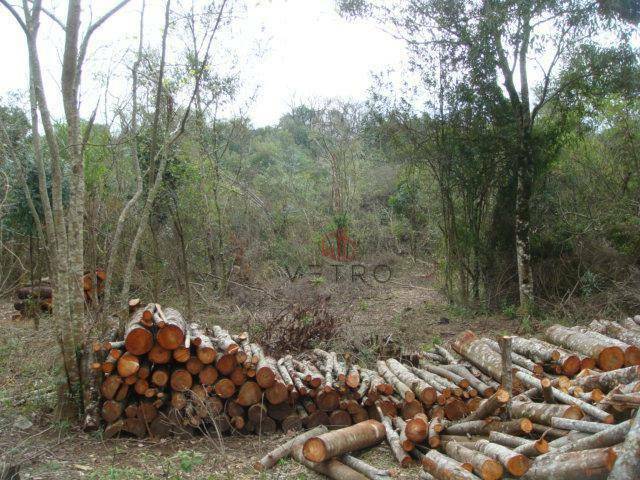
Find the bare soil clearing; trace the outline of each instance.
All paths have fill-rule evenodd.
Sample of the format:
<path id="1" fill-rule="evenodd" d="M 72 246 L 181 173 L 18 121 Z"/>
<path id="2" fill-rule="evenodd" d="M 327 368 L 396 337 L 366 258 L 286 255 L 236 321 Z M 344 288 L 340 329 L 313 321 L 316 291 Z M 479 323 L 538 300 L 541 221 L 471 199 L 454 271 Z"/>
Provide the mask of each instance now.
<path id="1" fill-rule="evenodd" d="M 265 437 L 236 435 L 219 438 L 213 436 L 157 441 L 128 439 L 102 440 L 99 434 L 88 435 L 71 426 L 55 421 L 52 404 L 56 375 L 54 361 L 57 347 L 46 317 L 41 320 L 39 330 L 34 330 L 32 322 L 11 320 L 12 306 L 7 302 L 0 305 L 0 325 L 5 333 L 0 340 L 0 436 L 0 460 L 22 465 L 21 478 L 38 479 L 68 478 L 111 479 L 247 479 L 251 478 L 282 479 L 288 478 L 311 479 L 320 477 L 290 459 L 270 471 L 259 473 L 252 469 L 253 461 L 283 442 L 283 435 Z M 331 295 L 330 308 L 344 320 L 331 343 L 334 348 L 357 349 L 365 362 L 375 360 L 376 348 L 382 344 L 396 344 L 408 349 L 429 347 L 435 342 L 446 341 L 460 331 L 471 328 L 477 332 L 492 333 L 517 330 L 517 320 L 492 317 L 462 319 L 449 309 L 430 279 L 408 266 L 397 268 L 391 281 L 383 284 L 354 284 L 348 279 L 336 282 L 328 280 L 319 286 L 305 278 L 272 290 L 282 301 L 264 300 L 264 294 L 256 292 L 240 306 L 234 303 L 220 304 L 199 313 L 196 320 L 203 324 L 218 324 L 234 329 L 259 330 L 270 312 L 288 303 L 295 303 L 313 294 Z M 364 459 L 381 468 L 395 467 L 395 461 L 388 446 L 382 445 L 362 455 Z M 15 405 L 21 394 L 35 391 L 41 394 L 30 396 L 23 404 Z M 416 478 L 417 468 L 402 471 L 400 478 Z"/>

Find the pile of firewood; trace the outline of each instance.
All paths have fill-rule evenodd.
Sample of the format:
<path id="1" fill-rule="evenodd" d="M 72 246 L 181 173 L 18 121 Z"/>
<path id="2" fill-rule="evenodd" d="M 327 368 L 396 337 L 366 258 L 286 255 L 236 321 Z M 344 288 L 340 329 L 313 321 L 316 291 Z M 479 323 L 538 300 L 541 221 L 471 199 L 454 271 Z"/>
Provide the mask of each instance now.
<path id="1" fill-rule="evenodd" d="M 18 288 L 15 292 L 17 299 L 14 303 L 14 309 L 20 313 L 17 315 L 30 316 L 42 312 L 51 313 L 53 306 L 53 290 L 49 281 L 46 279 L 35 285 L 25 286 Z M 91 272 L 85 273 L 82 278 L 84 296 L 87 303 L 91 303 L 94 287 L 97 295 L 101 296 L 106 278 L 106 272 L 100 268 L 95 271 L 95 279 L 92 278 Z"/>
<path id="2" fill-rule="evenodd" d="M 14 309 L 24 315 L 40 312 L 51 312 L 52 306 L 52 287 L 47 283 L 42 283 L 37 285 L 21 287 L 16 290 L 16 295 L 17 299 L 14 303 Z"/>
<path id="3" fill-rule="evenodd" d="M 333 478 L 385 478 L 394 472 L 374 468 L 348 454 L 387 440 L 400 467 L 422 464 L 422 478 L 498 479 L 505 476 L 541 479 L 606 478 L 611 468 L 624 468 L 630 449 L 621 443 L 633 433 L 632 412 L 640 406 L 640 317 L 616 322 L 594 321 L 588 328 L 554 325 L 545 330 L 546 341 L 522 337 L 480 338 L 470 331 L 459 334 L 451 344 L 453 352 L 441 346 L 430 352 L 419 352 L 381 360 L 371 369 L 355 364 L 349 356 L 317 349 L 292 357 L 272 358 L 244 334 L 234 336 L 217 326 L 206 332 L 194 324 L 187 325 L 177 310 L 152 304 L 135 311 L 122 340 L 95 345 L 94 351 L 108 356 L 92 366 L 101 374 L 101 413 L 107 438 L 125 432 L 139 436 L 201 431 L 257 433 L 311 429 L 263 458 L 255 467 L 268 468 L 288 454 L 304 465 Z"/>

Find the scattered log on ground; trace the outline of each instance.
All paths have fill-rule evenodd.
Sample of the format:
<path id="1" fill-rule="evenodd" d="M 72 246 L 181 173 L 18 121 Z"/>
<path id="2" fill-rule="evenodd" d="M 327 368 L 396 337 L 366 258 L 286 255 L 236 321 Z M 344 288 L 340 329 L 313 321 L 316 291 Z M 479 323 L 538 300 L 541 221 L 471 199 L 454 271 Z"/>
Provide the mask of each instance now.
<path id="1" fill-rule="evenodd" d="M 485 480 L 493 480 L 500 479 L 503 474 L 503 466 L 497 461 L 483 454 L 476 450 L 470 449 L 457 442 L 447 442 L 445 448 L 447 455 L 461 463 L 467 463 L 473 465 L 473 472 L 481 478 Z"/>
<path id="2" fill-rule="evenodd" d="M 385 438 L 386 434 L 385 426 L 381 423 L 375 420 L 367 420 L 367 421 L 341 429 L 333 431 L 308 439 L 304 443 L 303 453 L 305 458 L 313 462 L 322 462 L 330 458 L 361 449 L 370 447 L 379 443 Z"/>
<path id="3" fill-rule="evenodd" d="M 377 468 L 372 466 L 360 459 L 349 454 L 345 454 L 338 459 L 344 463 L 344 464 L 364 475 L 371 480 L 389 480 L 389 478 L 396 475 L 395 471 L 391 470 Z"/>
<path id="4" fill-rule="evenodd" d="M 270 452 L 254 464 L 254 468 L 258 470 L 271 469 L 280 459 L 288 457 L 291 453 L 291 449 L 296 442 L 300 442 L 304 443 L 308 439 L 328 432 L 326 426 L 322 425 L 305 432 L 291 439 Z"/>
<path id="5" fill-rule="evenodd" d="M 474 448 L 488 456 L 500 462 L 512 476 L 520 477 L 525 474 L 531 465 L 531 461 L 527 457 L 501 445 L 484 440 L 479 440 L 474 444 Z"/>
<path id="6" fill-rule="evenodd" d="M 301 443 L 297 443 L 292 447 L 291 456 L 299 463 L 316 472 L 336 480 L 367 480 L 367 477 L 336 459 L 332 458 L 321 462 L 314 462 L 307 459 L 303 453 L 303 447 Z"/>
<path id="7" fill-rule="evenodd" d="M 616 459 L 616 454 L 612 448 L 600 448 L 560 454 L 554 457 L 553 461 L 534 461 L 531 467 L 525 475 L 521 477 L 524 480 L 603 480 L 607 479 Z M 634 477 L 619 477 L 626 480 Z"/>
<path id="8" fill-rule="evenodd" d="M 389 417 L 385 416 L 378 406 L 377 411 L 385 430 L 387 441 L 396 459 L 402 468 L 405 468 L 413 464 L 413 462 L 409 454 L 402 448 L 399 435 L 395 430 Z"/>
<path id="9" fill-rule="evenodd" d="M 479 478 L 464 468 L 461 463 L 435 450 L 431 450 L 422 457 L 422 466 L 427 473 L 438 479 L 459 480 L 473 480 Z"/>

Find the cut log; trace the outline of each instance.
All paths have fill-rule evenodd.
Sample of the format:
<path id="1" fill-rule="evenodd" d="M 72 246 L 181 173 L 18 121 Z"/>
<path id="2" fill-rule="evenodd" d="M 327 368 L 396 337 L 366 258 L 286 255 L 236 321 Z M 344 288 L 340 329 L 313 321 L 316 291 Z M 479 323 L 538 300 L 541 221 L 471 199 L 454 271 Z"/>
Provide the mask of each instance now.
<path id="1" fill-rule="evenodd" d="M 547 337 L 551 342 L 556 343 L 594 358 L 601 369 L 607 371 L 618 369 L 624 365 L 624 351 L 612 341 L 607 341 L 600 338 L 594 338 L 593 335 L 558 325 L 553 325 L 547 329 L 545 333 Z"/>
<path id="2" fill-rule="evenodd" d="M 619 383 L 628 384 L 640 380 L 640 366 L 631 366 L 625 368 L 614 370 L 607 372 L 598 373 L 577 378 L 572 382 L 577 386 L 579 386 L 588 391 L 597 388 L 604 391 L 609 391 L 616 387 Z"/>
<path id="3" fill-rule="evenodd" d="M 172 357 L 172 352 L 155 343 L 151 349 L 148 353 L 147 357 L 150 362 L 156 364 L 165 364 L 169 363 Z"/>
<path id="4" fill-rule="evenodd" d="M 576 326 L 571 328 L 593 337 L 597 340 L 618 347 L 624 352 L 624 365 L 627 366 L 640 365 L 640 349 L 636 345 L 625 342 L 611 336 L 606 335 L 585 327 L 580 326 Z"/>
<path id="5" fill-rule="evenodd" d="M 172 308 L 167 308 L 164 312 L 164 323 L 158 331 L 157 336 L 157 342 L 164 348 L 168 350 L 174 350 L 183 345 L 184 344 L 187 328 L 186 323 L 180 312 Z"/>
<path id="6" fill-rule="evenodd" d="M 515 452 L 501 445 L 490 442 L 486 440 L 479 440 L 474 443 L 474 448 L 484 454 L 500 462 L 512 476 L 520 477 L 525 474 L 530 467 L 531 461 L 525 456 Z"/>
<path id="7" fill-rule="evenodd" d="M 213 387 L 217 396 L 223 399 L 227 399 L 232 397 L 237 389 L 231 380 L 227 378 L 220 378 Z"/>
<path id="8" fill-rule="evenodd" d="M 457 480 L 473 480 L 479 478 L 464 468 L 463 468 L 462 464 L 451 458 L 442 454 L 436 450 L 431 450 L 422 457 L 422 466 L 427 473 L 438 479 Z"/>
<path id="9" fill-rule="evenodd" d="M 530 469 L 521 479 L 525 480 L 603 480 L 607 479 L 616 459 L 616 454 L 612 448 L 602 448 L 561 454 L 554 457 L 553 461 L 545 462 L 535 461 Z M 628 480 L 634 477 L 619 477 Z"/>
<path id="10" fill-rule="evenodd" d="M 117 375 L 110 375 L 104 379 L 101 384 L 100 389 L 101 394 L 104 399 L 111 400 L 114 398 L 119 388 L 123 381 L 121 377 Z"/>
<path id="11" fill-rule="evenodd" d="M 576 406 L 581 409 L 583 413 L 587 414 L 605 423 L 613 423 L 613 416 L 610 414 L 580 399 L 567 394 L 556 388 L 552 388 L 552 392 L 555 399 L 563 403 Z M 524 372 L 518 371 L 515 376 L 524 383 L 532 387 L 541 388 L 541 384 L 540 381 L 529 374 Z"/>
<path id="12" fill-rule="evenodd" d="M 213 330 L 214 337 L 211 341 L 215 342 L 218 348 L 227 354 L 235 355 L 240 349 L 239 345 L 233 340 L 227 330 L 223 329 L 219 325 L 214 325 L 212 330 Z"/>
<path id="13" fill-rule="evenodd" d="M 329 432 L 325 426 L 318 426 L 313 429 L 303 433 L 291 439 L 270 452 L 253 465 L 256 470 L 264 470 L 272 468 L 281 459 L 288 457 L 291 453 L 291 449 L 296 442 L 302 443 L 311 438 Z"/>
<path id="14" fill-rule="evenodd" d="M 521 418 L 508 421 L 502 421 L 495 419 L 478 420 L 451 424 L 446 427 L 446 433 L 452 435 L 486 435 L 493 431 L 497 431 L 512 434 L 525 434 L 531 432 L 533 428 L 532 422 L 526 418 Z"/>
<path id="15" fill-rule="evenodd" d="M 402 449 L 406 452 L 412 451 L 415 447 L 415 443 L 409 439 L 406 434 L 406 422 L 400 417 L 396 417 L 392 419 L 394 428 L 398 431 L 399 438 L 399 442 Z"/>
<path id="16" fill-rule="evenodd" d="M 469 360 L 475 366 L 486 373 L 496 381 L 501 381 L 502 372 L 501 359 L 500 355 L 493 350 L 484 342 L 479 339 L 472 331 L 465 331 L 458 335 L 454 340 L 452 344 L 453 349 L 458 353 Z"/>
<path id="17" fill-rule="evenodd" d="M 471 387 L 477 390 L 483 397 L 487 398 L 491 396 L 495 392 L 494 388 L 488 385 L 481 380 L 470 372 L 467 368 L 462 365 L 446 365 L 442 368 L 452 371 L 462 377 L 469 381 Z"/>
<path id="18" fill-rule="evenodd" d="M 370 480 L 389 480 L 389 477 L 393 477 L 396 476 L 396 472 L 392 470 L 379 469 L 372 466 L 360 459 L 348 454 L 340 456 L 340 460 L 346 465 L 362 474 Z"/>
<path id="19" fill-rule="evenodd" d="M 187 370 L 179 368 L 173 371 L 171 375 L 170 381 L 170 385 L 172 389 L 178 392 L 182 392 L 190 389 L 193 383 L 193 377 Z"/>
<path id="20" fill-rule="evenodd" d="M 40 285 L 38 286 L 30 286 L 18 288 L 16 291 L 16 295 L 18 299 L 22 300 L 31 299 L 47 299 L 52 298 L 53 294 L 52 287 L 48 286 Z"/>
<path id="21" fill-rule="evenodd" d="M 196 353 L 197 357 L 203 364 L 207 365 L 212 364 L 215 360 L 217 356 L 217 352 L 210 338 L 204 334 L 200 334 L 201 343 L 196 347 Z"/>
<path id="22" fill-rule="evenodd" d="M 544 460 L 549 460 L 562 453 L 565 453 L 582 450 L 586 450 L 609 447 L 613 446 L 623 441 L 631 426 L 631 420 L 626 421 L 611 427 L 606 430 L 590 435 L 586 437 L 567 444 L 561 447 L 551 451 L 543 456 L 539 457 L 537 461 Z"/>
<path id="23" fill-rule="evenodd" d="M 514 400 L 511 405 L 513 416 L 528 418 L 535 422 L 547 425 L 551 425 L 551 418 L 558 417 L 576 420 L 580 420 L 583 416 L 581 409 L 574 405 L 566 405 L 516 401 Z"/>
<path id="24" fill-rule="evenodd" d="M 509 393 L 503 389 L 499 389 L 496 393 L 481 403 L 479 407 L 472 413 L 463 419 L 463 421 L 481 420 L 486 418 L 491 415 L 497 410 L 505 405 L 509 401 L 510 397 Z"/>
<path id="25" fill-rule="evenodd" d="M 345 382 L 348 387 L 354 389 L 358 387 L 360 383 L 360 374 L 357 365 L 353 364 L 350 366 L 345 379 Z"/>
<path id="26" fill-rule="evenodd" d="M 440 432 L 444 429 L 438 417 L 434 417 L 429 424 L 428 431 L 428 443 L 431 448 L 437 448 L 441 445 Z"/>
<path id="27" fill-rule="evenodd" d="M 425 370 L 436 375 L 438 375 L 450 381 L 455 384 L 459 387 L 465 389 L 470 386 L 469 380 L 448 369 L 426 363 L 422 363 L 420 367 Z"/>
<path id="28" fill-rule="evenodd" d="M 120 418 L 123 412 L 123 405 L 121 402 L 113 400 L 107 400 L 102 404 L 101 416 L 105 422 L 110 423 L 115 422 L 119 418 Z"/>
<path id="29" fill-rule="evenodd" d="M 415 397 L 427 405 L 431 405 L 435 402 L 437 393 L 436 390 L 414 374 L 396 360 L 392 359 L 388 359 L 386 363 L 389 369 L 402 384 L 409 387 L 413 392 Z M 410 400 L 405 397 L 405 401 L 412 401 Z"/>
<path id="30" fill-rule="evenodd" d="M 125 347 L 127 351 L 134 355 L 143 355 L 149 352 L 153 345 L 154 341 L 152 332 L 146 327 L 140 323 L 142 316 L 142 310 L 138 310 L 134 314 L 125 331 Z"/>
<path id="31" fill-rule="evenodd" d="M 501 478 L 503 474 L 503 467 L 499 462 L 477 451 L 466 447 L 456 442 L 447 442 L 445 449 L 447 455 L 461 463 L 471 464 L 474 472 L 481 478 L 485 480 L 496 480 Z"/>
<path id="32" fill-rule="evenodd" d="M 199 380 L 202 385 L 214 385 L 219 376 L 217 369 L 211 365 L 207 365 L 199 372 L 198 376 Z"/>
<path id="33" fill-rule="evenodd" d="M 377 412 L 381 419 L 386 435 L 387 441 L 393 453 L 401 468 L 405 468 L 410 466 L 414 463 L 412 459 L 402 447 L 400 441 L 400 437 L 393 427 L 391 420 L 389 417 L 383 414 L 379 407 L 377 407 Z"/>
<path id="34" fill-rule="evenodd" d="M 495 443 L 514 449 L 515 453 L 520 453 L 530 458 L 549 452 L 549 443 L 543 438 L 536 440 L 532 440 L 496 431 L 492 431 L 489 435 L 489 441 Z"/>
<path id="35" fill-rule="evenodd" d="M 577 420 L 565 418 L 559 418 L 555 417 L 551 419 L 550 424 L 552 427 L 562 429 L 588 433 L 597 433 L 612 428 L 612 425 L 588 421 Z"/>
<path id="36" fill-rule="evenodd" d="M 401 379 L 394 374 L 385 362 L 380 360 L 376 363 L 378 373 L 382 376 L 387 383 L 391 384 L 396 392 L 406 401 L 411 401 L 415 400 L 416 396 L 409 386 L 404 383 Z"/>
<path id="37" fill-rule="evenodd" d="M 374 420 L 367 420 L 367 421 L 342 429 L 333 431 L 308 439 L 304 444 L 303 452 L 306 459 L 313 462 L 322 462 L 330 458 L 346 453 L 365 448 L 378 444 L 385 438 L 386 432 L 383 424 Z"/>
<path id="38" fill-rule="evenodd" d="M 296 443 L 292 448 L 291 453 L 292 458 L 311 470 L 336 480 L 367 480 L 367 477 L 339 461 L 334 458 L 330 458 L 329 460 L 319 463 L 308 460 L 303 453 L 304 449 L 300 443 Z"/>
<path id="39" fill-rule="evenodd" d="M 608 478 L 611 480 L 622 480 L 640 477 L 640 410 L 639 408 L 623 443 L 617 450 L 619 456 Z"/>
<path id="40" fill-rule="evenodd" d="M 429 424 L 428 417 L 424 414 L 418 414 L 412 418 L 407 421 L 405 427 L 405 432 L 408 439 L 409 440 L 414 443 L 421 443 L 427 438 L 429 430 Z"/>

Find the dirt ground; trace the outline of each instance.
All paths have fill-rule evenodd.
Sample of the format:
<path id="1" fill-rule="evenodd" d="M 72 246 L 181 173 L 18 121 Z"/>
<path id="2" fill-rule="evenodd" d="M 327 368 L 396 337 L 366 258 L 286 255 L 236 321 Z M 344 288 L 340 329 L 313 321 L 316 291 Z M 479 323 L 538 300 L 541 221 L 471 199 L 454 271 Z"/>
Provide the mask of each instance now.
<path id="1" fill-rule="evenodd" d="M 52 409 L 53 395 L 49 394 L 58 375 L 55 364 L 56 344 L 48 319 L 42 316 L 38 331 L 31 320 L 12 321 L 11 304 L 7 301 L 0 306 L 0 418 L 0 461 L 21 465 L 21 478 L 26 479 L 199 479 L 310 479 L 321 478 L 291 460 L 284 461 L 272 471 L 256 473 L 251 466 L 256 459 L 283 441 L 283 435 L 265 437 L 232 435 L 219 439 L 207 435 L 186 439 L 167 439 L 160 441 L 126 439 L 102 440 L 100 433 L 86 434 L 73 425 L 55 420 Z M 235 331 L 255 329 L 259 319 L 289 303 L 295 303 L 316 294 L 331 295 L 330 307 L 342 320 L 328 346 L 340 351 L 348 350 L 362 353 L 360 361 L 373 361 L 380 344 L 402 345 L 407 350 L 430 348 L 434 343 L 446 342 L 461 330 L 472 329 L 478 333 L 516 332 L 522 328 L 518 321 L 504 316 L 472 316 L 466 312 L 450 308 L 438 292 L 424 265 L 394 265 L 394 274 L 388 282 L 353 283 L 350 279 L 299 279 L 289 285 L 285 282 L 272 286 L 267 292 L 239 287 L 232 301 L 200 306 L 195 316 L 200 323 L 224 325 Z M 394 462 L 388 446 L 382 445 L 361 456 L 378 467 L 394 467 Z M 417 478 L 417 468 L 402 471 L 401 479 Z"/>

